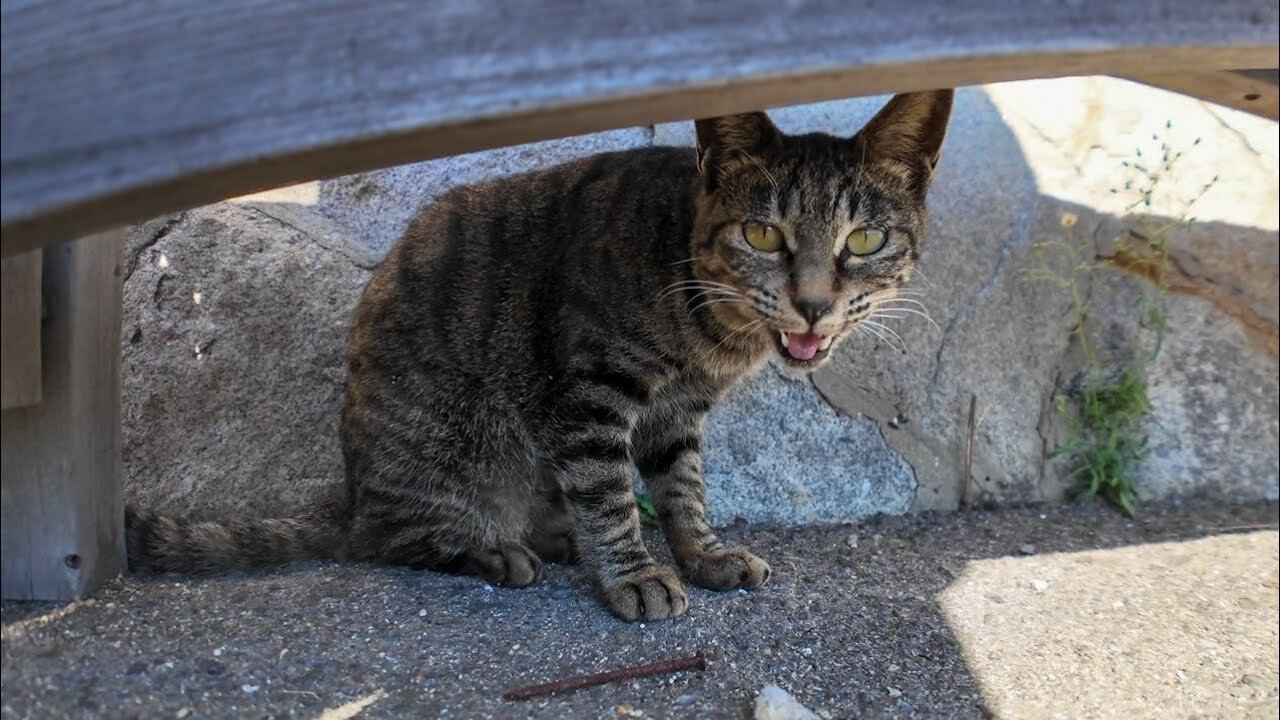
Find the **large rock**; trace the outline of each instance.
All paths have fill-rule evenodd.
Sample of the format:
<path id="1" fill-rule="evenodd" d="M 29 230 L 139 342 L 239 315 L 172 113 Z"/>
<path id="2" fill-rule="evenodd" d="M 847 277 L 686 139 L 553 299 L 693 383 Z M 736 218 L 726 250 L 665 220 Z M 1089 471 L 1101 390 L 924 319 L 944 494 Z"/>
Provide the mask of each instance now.
<path id="1" fill-rule="evenodd" d="M 132 229 L 128 236 L 123 325 L 123 397 L 125 492 L 128 502 L 198 517 L 265 516 L 295 512 L 318 493 L 342 481 L 338 423 L 344 368 L 345 337 L 351 310 L 377 256 L 348 243 L 346 232 L 302 206 L 225 203 L 155 220 Z"/>
<path id="2" fill-rule="evenodd" d="M 916 493 L 916 482 L 910 467 L 886 445 L 881 429 L 871 420 L 846 418 L 824 402 L 805 378 L 795 378 L 769 364 L 759 376 L 739 387 L 709 417 L 704 444 L 709 516 L 714 524 L 726 524 L 740 518 L 754 522 L 812 523 L 845 521 L 878 513 L 899 514 L 909 511 Z"/>

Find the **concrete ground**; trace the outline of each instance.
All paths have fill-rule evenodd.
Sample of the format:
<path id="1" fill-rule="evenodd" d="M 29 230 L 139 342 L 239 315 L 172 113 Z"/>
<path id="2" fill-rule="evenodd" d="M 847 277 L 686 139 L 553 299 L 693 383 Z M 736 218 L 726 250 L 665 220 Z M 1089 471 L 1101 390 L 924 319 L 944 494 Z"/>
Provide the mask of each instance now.
<path id="1" fill-rule="evenodd" d="M 776 682 L 824 718 L 916 717 L 1277 717 L 1277 504 L 1228 506 L 1193 503 L 1147 507 L 1132 521 L 1098 504 L 880 518 L 862 524 L 802 528 L 738 527 L 726 532 L 773 562 L 774 580 L 753 593 L 692 591 L 690 613 L 674 622 L 630 625 L 614 620 L 598 605 L 575 568 L 553 567 L 538 587 L 516 591 L 493 589 L 474 579 L 321 562 L 278 572 L 199 580 L 122 578 L 81 604 L 3 603 L 3 717 L 324 717 L 749 718 L 759 689 Z M 549 699 L 509 704 L 498 696 L 512 687 L 698 652 L 711 657 L 709 670 L 593 688 Z"/>

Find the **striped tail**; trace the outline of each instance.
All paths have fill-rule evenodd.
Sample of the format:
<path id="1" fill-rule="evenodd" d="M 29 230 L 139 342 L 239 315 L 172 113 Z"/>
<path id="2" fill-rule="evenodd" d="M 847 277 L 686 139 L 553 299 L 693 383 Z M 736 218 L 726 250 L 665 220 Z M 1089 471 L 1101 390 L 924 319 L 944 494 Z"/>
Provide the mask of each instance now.
<path id="1" fill-rule="evenodd" d="M 347 531 L 344 512 L 337 501 L 329 501 L 295 518 L 218 522 L 196 522 L 164 516 L 154 512 L 130 507 L 126 509 L 126 540 L 129 571 L 151 573 L 214 574 L 231 570 L 272 567 L 309 560 L 340 558 L 345 552 Z"/>

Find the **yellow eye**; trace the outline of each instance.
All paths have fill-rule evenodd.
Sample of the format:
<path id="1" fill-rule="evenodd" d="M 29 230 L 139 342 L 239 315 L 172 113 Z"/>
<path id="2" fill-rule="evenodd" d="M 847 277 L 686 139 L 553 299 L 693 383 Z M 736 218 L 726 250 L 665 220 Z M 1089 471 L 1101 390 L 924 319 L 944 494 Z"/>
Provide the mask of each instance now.
<path id="1" fill-rule="evenodd" d="M 783 233 L 775 226 L 758 224 L 744 224 L 743 229 L 743 236 L 750 245 L 759 250 L 766 252 L 777 252 L 782 248 L 784 241 Z"/>
<path id="2" fill-rule="evenodd" d="M 846 239 L 848 249 L 852 254 L 860 256 L 870 255 L 877 252 L 885 245 L 886 235 L 883 231 L 869 228 L 865 228 L 852 231 Z"/>

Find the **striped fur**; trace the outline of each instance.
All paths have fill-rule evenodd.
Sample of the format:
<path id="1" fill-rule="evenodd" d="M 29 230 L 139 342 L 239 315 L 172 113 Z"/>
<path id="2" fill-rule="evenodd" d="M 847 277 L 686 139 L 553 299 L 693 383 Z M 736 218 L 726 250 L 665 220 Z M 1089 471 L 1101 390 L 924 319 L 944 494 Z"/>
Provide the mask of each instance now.
<path id="1" fill-rule="evenodd" d="M 707 523 L 700 443 L 705 416 L 729 388 L 772 356 L 801 371 L 821 366 L 830 349 L 804 361 L 791 356 L 778 333 L 814 333 L 837 343 L 904 281 L 920 253 L 927 219 L 924 200 L 941 144 L 953 94 L 941 91 L 898 96 L 859 134 L 847 140 L 824 135 L 783 136 L 762 112 L 697 122 L 699 151 L 654 148 L 595 156 L 551 169 L 453 190 L 423 210 L 373 275 L 355 312 L 348 352 L 349 375 L 341 430 L 347 479 L 344 501 L 299 519 L 191 524 L 131 510 L 128 535 L 131 568 L 196 573 L 330 556 L 476 575 L 511 587 L 535 583 L 544 561 L 584 561 L 610 611 L 627 620 L 672 618 L 688 607 L 680 574 L 655 562 L 642 541 L 632 485 L 636 469 L 645 478 L 682 576 L 699 585 L 719 589 L 759 586 L 769 578 L 769 565 L 744 549 L 724 546 Z M 841 251 L 846 234 L 859 227 L 883 228 L 890 238 L 882 252 L 861 258 Z M 745 243 L 743 224 L 772 224 L 786 234 L 786 249 L 768 254 Z"/>

